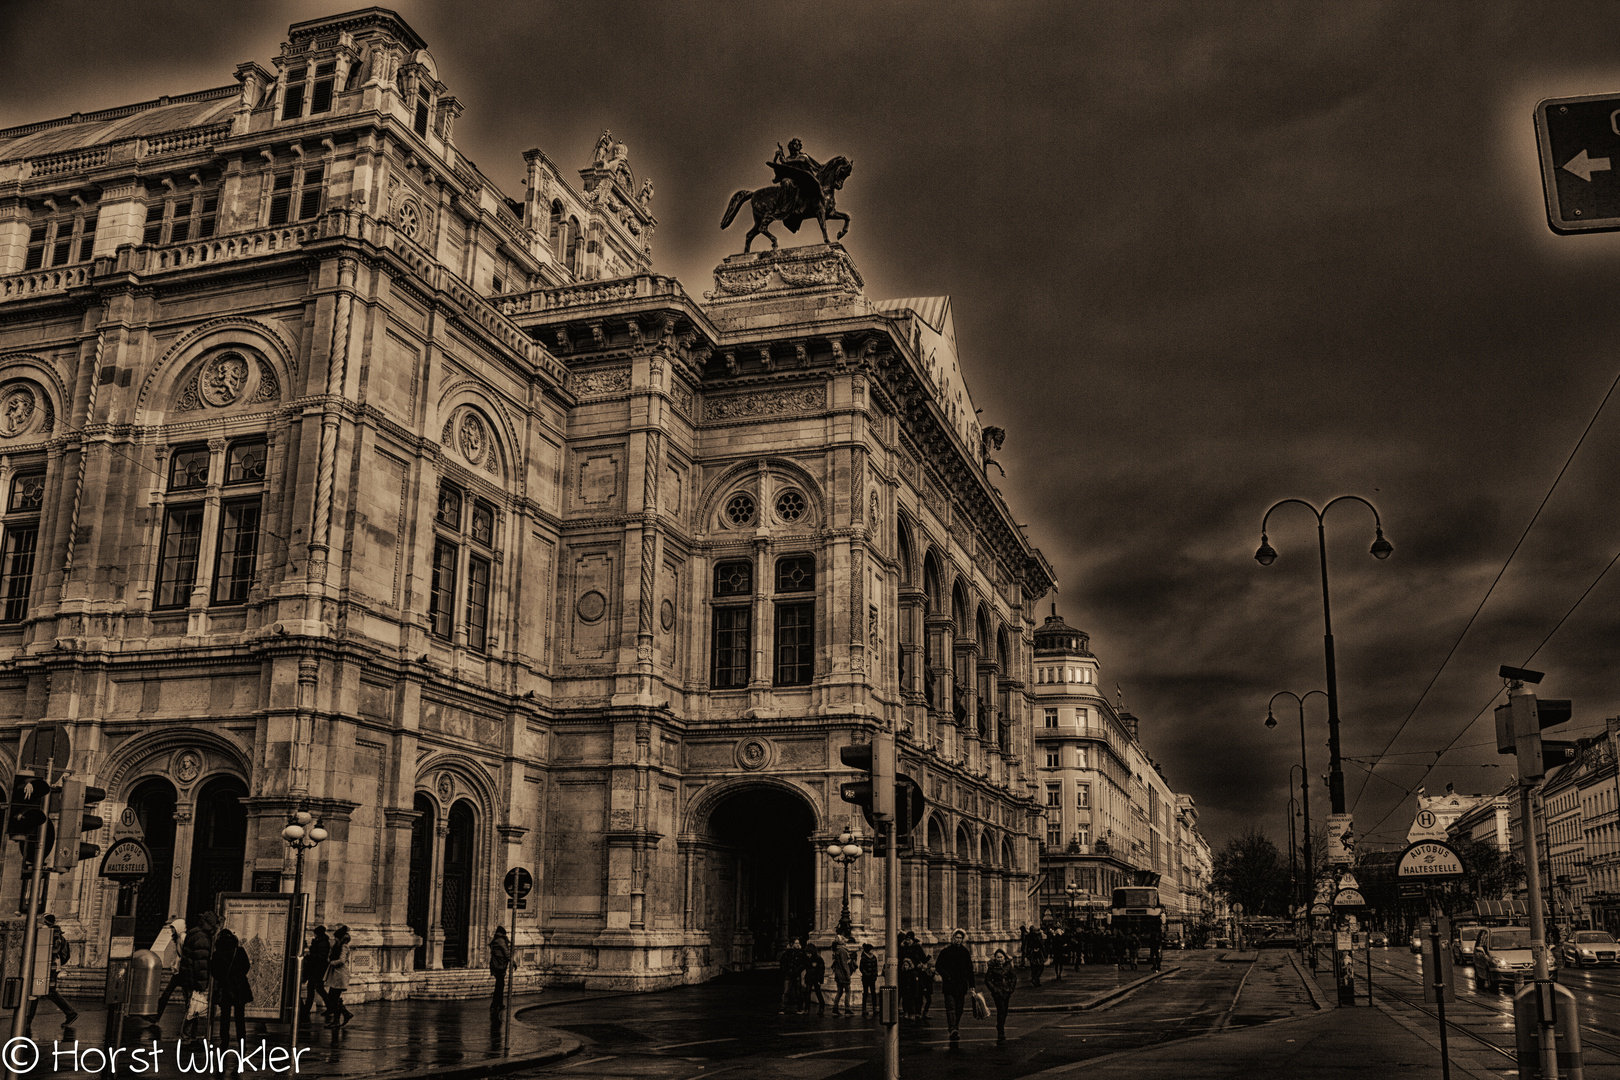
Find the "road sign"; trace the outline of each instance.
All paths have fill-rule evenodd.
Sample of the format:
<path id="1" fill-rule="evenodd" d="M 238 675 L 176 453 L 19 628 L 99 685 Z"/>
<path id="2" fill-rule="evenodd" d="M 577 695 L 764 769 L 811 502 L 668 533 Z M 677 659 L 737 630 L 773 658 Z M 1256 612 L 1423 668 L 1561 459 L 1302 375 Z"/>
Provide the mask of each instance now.
<path id="1" fill-rule="evenodd" d="M 133 838 L 125 838 L 114 842 L 103 857 L 100 865 L 99 876 L 122 881 L 139 881 L 144 879 L 150 871 L 150 854 L 143 841 Z"/>
<path id="2" fill-rule="evenodd" d="M 507 902 L 507 910 L 527 910 L 527 900 L 520 898 L 509 898 Z"/>
<path id="3" fill-rule="evenodd" d="M 1429 880 L 1456 878 L 1464 875 L 1464 869 L 1460 857 L 1447 843 L 1431 840 L 1420 840 L 1409 845 L 1397 862 L 1397 879 L 1419 878 Z"/>
<path id="4" fill-rule="evenodd" d="M 1340 889 L 1336 894 L 1333 902 L 1335 907 L 1366 907 L 1366 901 L 1358 888 Z"/>
<path id="5" fill-rule="evenodd" d="M 1331 915 L 1331 909 L 1327 903 L 1317 903 L 1312 906 L 1311 911 L 1311 916 L 1327 916 Z"/>
<path id="6" fill-rule="evenodd" d="M 48 763 L 57 772 L 67 768 L 71 754 L 70 740 L 66 729 L 54 725 L 44 724 L 35 728 L 25 739 L 19 758 L 19 767 L 35 769 L 43 776 Z"/>
<path id="7" fill-rule="evenodd" d="M 1620 95 L 1597 95 L 1543 100 L 1535 108 L 1535 122 L 1548 220 L 1553 231 L 1563 234 L 1620 229 L 1620 172 L 1614 167 L 1620 155 Z"/>
<path id="8" fill-rule="evenodd" d="M 516 867 L 509 870 L 504 880 L 504 886 L 508 896 L 517 899 L 521 909 L 523 899 L 532 891 L 533 883 L 532 875 L 526 868 Z"/>
<path id="9" fill-rule="evenodd" d="M 1329 816 L 1327 823 L 1327 841 L 1326 860 L 1330 866 L 1349 865 L 1354 862 L 1354 847 L 1355 839 L 1352 827 L 1352 816 L 1348 814 L 1334 814 Z"/>
<path id="10" fill-rule="evenodd" d="M 135 809 L 126 805 L 121 811 L 114 823 L 112 836 L 114 841 L 130 838 L 144 841 L 144 832 Z"/>

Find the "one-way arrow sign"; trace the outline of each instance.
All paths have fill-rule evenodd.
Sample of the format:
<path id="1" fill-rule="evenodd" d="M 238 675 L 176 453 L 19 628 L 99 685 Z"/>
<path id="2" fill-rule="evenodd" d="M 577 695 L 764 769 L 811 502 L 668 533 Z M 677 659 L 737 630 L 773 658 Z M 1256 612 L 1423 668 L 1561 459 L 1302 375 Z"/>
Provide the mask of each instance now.
<path id="1" fill-rule="evenodd" d="M 1620 154 L 1620 94 L 1544 100 L 1535 109 L 1535 121 L 1549 225 L 1555 233 L 1620 230 L 1620 178 L 1611 162 Z"/>
<path id="2" fill-rule="evenodd" d="M 1604 157 L 1590 158 L 1586 150 L 1582 149 L 1576 157 L 1565 163 L 1562 168 L 1590 183 L 1592 173 L 1598 171 L 1610 171 L 1610 158 Z"/>

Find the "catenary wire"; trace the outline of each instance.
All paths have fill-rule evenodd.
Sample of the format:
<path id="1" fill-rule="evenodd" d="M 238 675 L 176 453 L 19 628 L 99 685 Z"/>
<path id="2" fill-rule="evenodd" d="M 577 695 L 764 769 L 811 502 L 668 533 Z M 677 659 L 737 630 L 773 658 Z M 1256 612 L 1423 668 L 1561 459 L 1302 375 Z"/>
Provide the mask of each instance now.
<path id="1" fill-rule="evenodd" d="M 1589 420 L 1543 498 L 1476 608 L 1452 644 L 1445 657 L 1413 706 L 1377 757 L 1381 758 L 1395 742 L 1421 706 L 1458 649 L 1543 511 L 1605 407 L 1620 383 L 1620 372 L 1615 378 Z M 1366 788 L 1367 781 L 1364 777 L 1351 808 L 1353 812 Z"/>

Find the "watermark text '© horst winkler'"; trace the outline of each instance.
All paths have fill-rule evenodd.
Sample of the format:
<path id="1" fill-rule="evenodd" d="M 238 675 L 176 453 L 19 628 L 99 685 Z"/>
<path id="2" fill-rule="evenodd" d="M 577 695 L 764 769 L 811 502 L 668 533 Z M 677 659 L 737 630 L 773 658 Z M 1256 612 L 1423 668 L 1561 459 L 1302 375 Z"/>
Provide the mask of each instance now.
<path id="1" fill-rule="evenodd" d="M 0 1045 L 0 1065 L 18 1074 L 55 1073 L 117 1074 L 155 1076 L 164 1074 L 301 1073 L 301 1057 L 309 1048 L 290 1049 L 261 1042 L 254 1045 L 239 1039 L 235 1045 L 175 1040 L 171 1050 L 156 1040 L 133 1046 L 105 1047 L 79 1041 L 40 1043 L 25 1037 L 15 1037 Z M 172 1062 L 164 1061 L 172 1053 Z"/>

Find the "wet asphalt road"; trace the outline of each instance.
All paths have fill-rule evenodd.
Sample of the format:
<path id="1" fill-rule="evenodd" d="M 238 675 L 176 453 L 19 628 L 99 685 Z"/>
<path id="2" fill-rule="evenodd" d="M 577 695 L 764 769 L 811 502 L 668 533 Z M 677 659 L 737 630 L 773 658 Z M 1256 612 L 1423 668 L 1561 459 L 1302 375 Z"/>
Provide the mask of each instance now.
<path id="1" fill-rule="evenodd" d="M 873 1080 L 880 1076 L 881 1027 L 858 1016 L 799 1017 L 777 1015 L 774 979 L 752 976 L 726 978 L 703 986 L 549 1007 L 525 1016 L 529 1021 L 570 1032 L 586 1044 L 573 1058 L 520 1076 L 637 1077 L 777 1077 Z M 1022 1076 L 1058 1065 L 1235 1026 L 1254 1024 L 1310 1010 L 1310 998 L 1281 951 L 1262 953 L 1258 963 L 1221 961 L 1215 953 L 1177 954 L 1162 977 L 1105 1006 L 1082 1012 L 1014 1012 L 1008 1019 L 1008 1045 L 996 1047 L 994 1020 L 963 1022 L 961 1049 L 951 1050 L 939 994 L 929 1020 L 902 1026 L 901 1074 L 926 1075 L 935 1080 Z"/>

